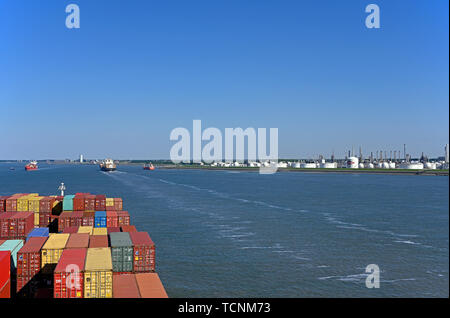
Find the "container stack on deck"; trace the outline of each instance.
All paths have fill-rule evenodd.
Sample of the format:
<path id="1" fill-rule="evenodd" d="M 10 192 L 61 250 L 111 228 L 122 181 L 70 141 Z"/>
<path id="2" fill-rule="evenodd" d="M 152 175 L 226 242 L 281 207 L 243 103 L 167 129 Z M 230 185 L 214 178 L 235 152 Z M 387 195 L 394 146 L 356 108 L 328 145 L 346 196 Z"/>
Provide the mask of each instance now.
<path id="1" fill-rule="evenodd" d="M 104 195 L 95 195 L 88 193 L 78 193 L 74 195 L 58 196 L 40 196 L 36 193 L 23 193 L 10 196 L 0 196 L 0 298 L 20 297 L 89 298 L 166 298 L 167 294 L 155 270 L 155 246 L 147 232 L 139 232 L 130 222 L 130 214 L 123 210 L 123 202 L 121 198 L 108 198 Z"/>

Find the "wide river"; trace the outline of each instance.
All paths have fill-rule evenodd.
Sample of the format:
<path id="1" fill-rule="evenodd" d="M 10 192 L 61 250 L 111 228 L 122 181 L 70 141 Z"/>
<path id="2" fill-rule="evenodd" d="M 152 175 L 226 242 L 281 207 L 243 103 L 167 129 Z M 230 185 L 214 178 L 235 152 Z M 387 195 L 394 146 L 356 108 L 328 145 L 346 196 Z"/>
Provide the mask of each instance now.
<path id="1" fill-rule="evenodd" d="M 36 192 L 46 195 L 57 194 L 59 183 L 64 182 L 67 188 L 66 193 L 86 192 L 124 198 L 124 210 L 129 210 L 132 223 L 140 230 L 149 232 L 156 245 L 156 268 L 170 297 L 449 297 L 449 177 L 400 175 L 278 173 L 273 175 L 263 175 L 253 172 L 188 170 L 166 170 L 144 171 L 142 167 L 119 166 L 117 171 L 109 173 L 99 171 L 98 166 L 56 165 L 41 165 L 38 171 L 24 172 L 23 165 L 2 163 L 0 167 L 0 196 L 21 192 Z M 370 289 L 366 287 L 366 267 L 374 263 L 380 268 L 380 287 Z"/>

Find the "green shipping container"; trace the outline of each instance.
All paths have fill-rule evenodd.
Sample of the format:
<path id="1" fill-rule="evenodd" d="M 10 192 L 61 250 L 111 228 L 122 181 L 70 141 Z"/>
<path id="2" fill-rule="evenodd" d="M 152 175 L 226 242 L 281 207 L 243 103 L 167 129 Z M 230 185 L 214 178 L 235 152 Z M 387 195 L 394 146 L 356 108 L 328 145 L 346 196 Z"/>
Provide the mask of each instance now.
<path id="1" fill-rule="evenodd" d="M 73 197 L 74 199 L 75 195 L 65 195 L 63 201 L 63 210 L 66 211 L 73 211 Z"/>
<path id="2" fill-rule="evenodd" d="M 111 248 L 112 263 L 113 267 L 113 272 L 129 272 L 133 271 L 133 245 L 130 237 L 128 232 L 113 232 L 109 234 L 110 238 Z"/>
<path id="3" fill-rule="evenodd" d="M 11 270 L 15 272 L 15 271 L 17 267 L 17 252 L 22 248 L 24 244 L 23 240 L 7 240 L 1 244 L 0 247 L 0 251 L 10 251 L 11 255 Z"/>

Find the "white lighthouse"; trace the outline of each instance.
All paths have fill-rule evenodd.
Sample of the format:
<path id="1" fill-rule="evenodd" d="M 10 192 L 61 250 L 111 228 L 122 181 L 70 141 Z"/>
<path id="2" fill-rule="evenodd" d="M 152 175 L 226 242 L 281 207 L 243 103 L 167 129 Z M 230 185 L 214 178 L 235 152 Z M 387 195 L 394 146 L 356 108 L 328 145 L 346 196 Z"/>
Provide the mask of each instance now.
<path id="1" fill-rule="evenodd" d="M 79 161 L 81 163 L 83 163 L 84 159 L 82 154 L 80 154 Z"/>

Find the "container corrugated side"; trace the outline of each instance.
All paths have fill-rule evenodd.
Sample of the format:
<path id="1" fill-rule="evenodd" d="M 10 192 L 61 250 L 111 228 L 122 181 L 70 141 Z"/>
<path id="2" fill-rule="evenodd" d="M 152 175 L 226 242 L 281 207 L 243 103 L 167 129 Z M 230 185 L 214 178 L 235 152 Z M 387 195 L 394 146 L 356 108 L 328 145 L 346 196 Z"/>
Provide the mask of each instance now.
<path id="1" fill-rule="evenodd" d="M 109 248 L 88 248 L 85 266 L 84 289 L 84 298 L 112 298 L 112 282 L 113 278 L 111 252 Z"/>
<path id="2" fill-rule="evenodd" d="M 70 234 L 62 233 L 55 233 L 50 235 L 47 241 L 43 247 L 41 253 L 41 267 L 44 273 L 51 273 L 54 267 L 58 262 L 69 238 Z"/>
<path id="3" fill-rule="evenodd" d="M 113 274 L 113 298 L 140 298 L 139 288 L 137 284 L 135 274 L 120 274 L 122 275 Z"/>
<path id="4" fill-rule="evenodd" d="M 129 272 L 133 271 L 133 254 L 134 250 L 132 241 L 131 241 L 129 233 L 125 232 L 117 232 L 113 233 L 110 233 L 109 237 L 110 237 L 111 254 L 112 258 L 113 270 L 115 272 Z"/>
<path id="5" fill-rule="evenodd" d="M 146 272 L 155 271 L 155 246 L 153 242 L 147 232 L 130 232 L 129 234 L 133 244 L 134 252 L 134 259 L 133 272 Z"/>
<path id="6" fill-rule="evenodd" d="M 83 248 L 79 249 L 65 249 L 63 252 L 54 272 L 54 298 L 83 298 L 84 294 L 84 271 L 87 252 L 87 248 Z"/>
<path id="7" fill-rule="evenodd" d="M 88 248 L 89 244 L 89 234 L 87 233 L 75 233 L 71 234 L 68 240 L 65 248 L 67 249 L 71 249 Z"/>

